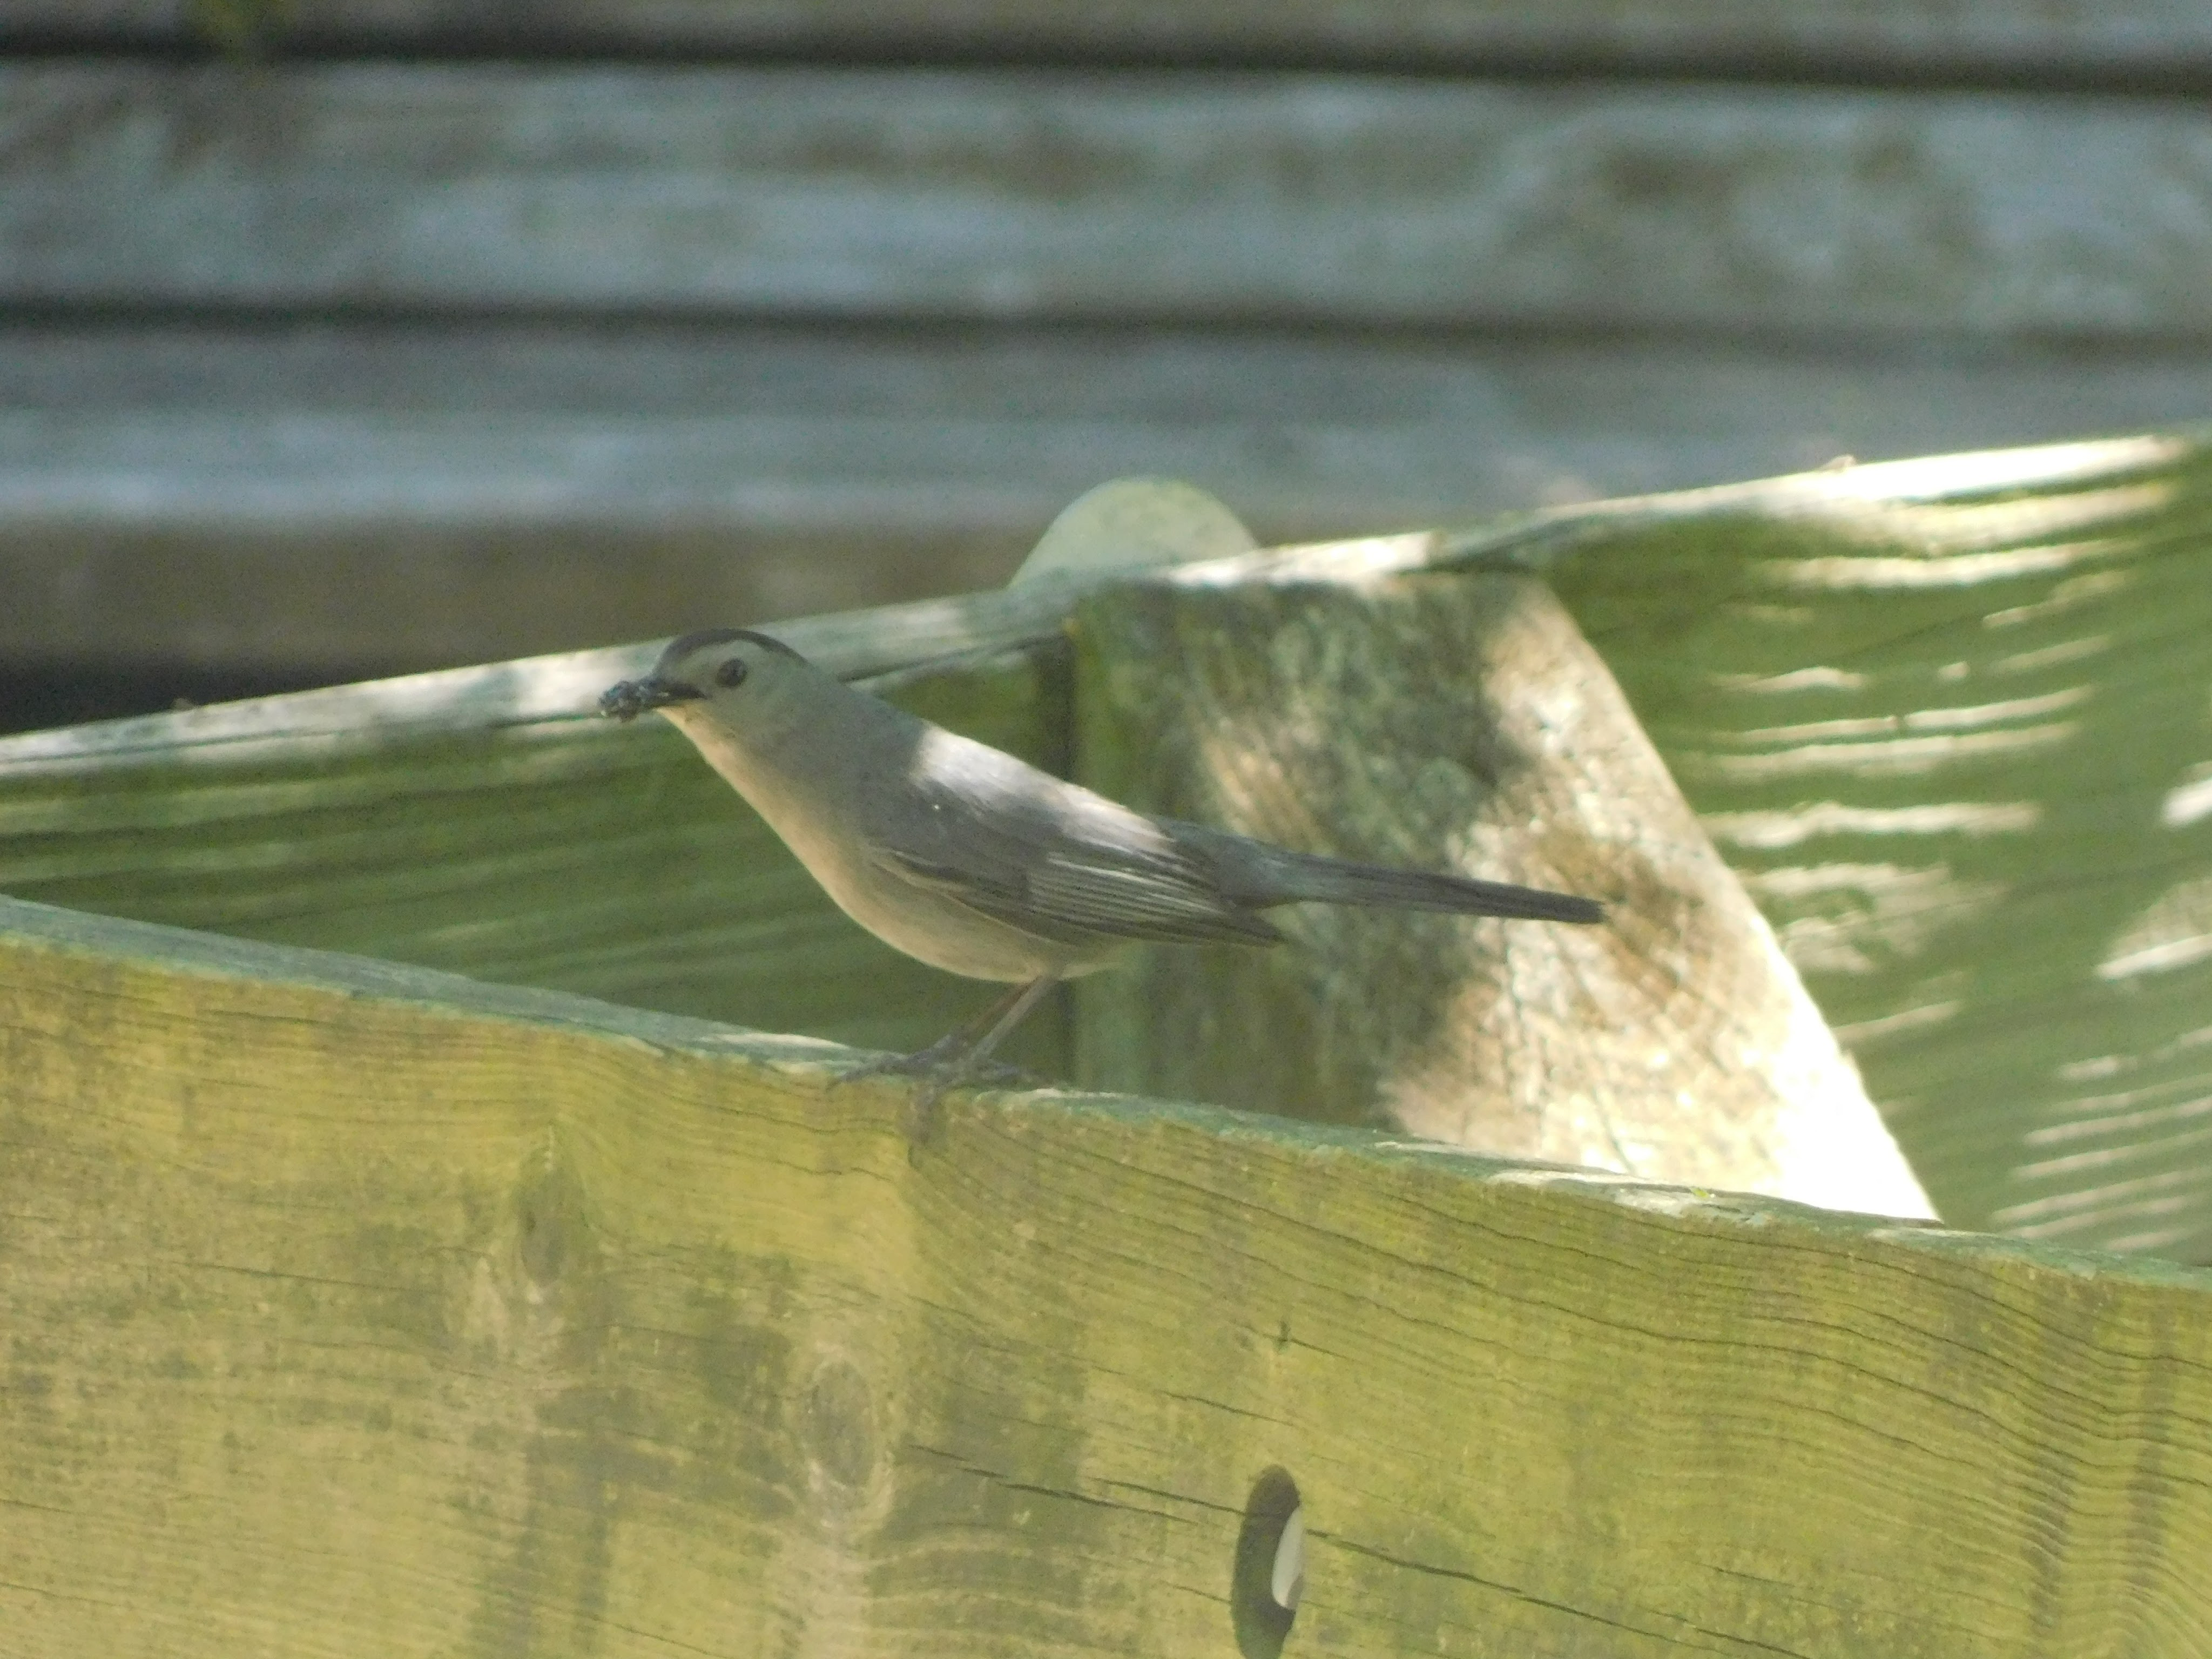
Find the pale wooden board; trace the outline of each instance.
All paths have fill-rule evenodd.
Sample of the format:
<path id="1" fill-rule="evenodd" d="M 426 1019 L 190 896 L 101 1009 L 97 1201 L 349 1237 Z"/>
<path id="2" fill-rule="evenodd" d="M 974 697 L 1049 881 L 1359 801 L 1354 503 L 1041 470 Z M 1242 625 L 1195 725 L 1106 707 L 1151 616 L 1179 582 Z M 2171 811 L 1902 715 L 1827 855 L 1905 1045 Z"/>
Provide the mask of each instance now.
<path id="1" fill-rule="evenodd" d="M 97 61 L 20 62 L 0 72 L 0 302 L 80 305 L 689 311 L 827 317 L 1291 319 L 1334 324 L 1701 327 L 1849 336 L 1859 330 L 2196 337 L 2212 322 L 2212 112 L 2181 100 L 1588 84 L 1462 84 L 1367 77 L 357 64 L 230 69 Z"/>
<path id="2" fill-rule="evenodd" d="M 2202 67 L 2212 55 L 2212 19 L 2190 1 L 1980 0 L 1972 6 L 1933 7 L 1920 0 L 1577 0 L 1534 7 L 1499 0 L 1430 0 L 1418 6 L 1370 0 L 1209 0 L 1200 5 L 1142 0 L 1098 7 L 1049 0 L 549 0 L 507 14 L 471 0 L 289 0 L 282 39 L 307 45 L 498 46 L 526 54 L 565 50 L 705 53 L 800 50 L 830 57 L 888 52 L 1384 64 L 1431 69 L 1573 64 L 1613 70 L 1758 70 L 1895 76 L 2003 74 L 2036 80 L 2104 71 L 2164 77 Z M 197 38 L 183 0 L 12 0 L 0 20 L 0 36 L 161 46 Z M 239 10 L 276 0 L 228 0 Z"/>
<path id="3" fill-rule="evenodd" d="M 1376 1136 L 1131 1100 L 1006 1097 L 950 1102 L 936 1142 L 912 1158 L 889 1085 L 834 1091 L 806 1045 L 563 998 L 0 903 L 1 1209 L 0 1502 L 8 1540 L 0 1629 L 41 1659 L 441 1653 L 489 1655 L 1227 1656 L 1238 1516 L 1263 1469 L 1287 1469 L 1304 1501 L 1310 1559 L 1287 1654 L 1820 1655 L 1826 1659 L 2119 1659 L 2201 1651 L 2210 1642 L 2212 1275 L 1394 1146 Z"/>
<path id="4" fill-rule="evenodd" d="M 1213 491 L 1270 542 L 1471 520 L 1493 512 L 1789 471 L 1849 452 L 1863 459 L 2172 425 L 2212 415 L 2212 354 L 1710 340 L 1320 336 L 1285 331 L 691 326 L 599 324 L 124 325 L 0 329 L 0 514 L 11 602 L 0 609 L 0 654 L 17 663 L 180 664 L 351 677 L 550 652 L 701 626 L 805 615 L 1001 583 L 1060 506 L 1108 476 L 1182 476 Z"/>

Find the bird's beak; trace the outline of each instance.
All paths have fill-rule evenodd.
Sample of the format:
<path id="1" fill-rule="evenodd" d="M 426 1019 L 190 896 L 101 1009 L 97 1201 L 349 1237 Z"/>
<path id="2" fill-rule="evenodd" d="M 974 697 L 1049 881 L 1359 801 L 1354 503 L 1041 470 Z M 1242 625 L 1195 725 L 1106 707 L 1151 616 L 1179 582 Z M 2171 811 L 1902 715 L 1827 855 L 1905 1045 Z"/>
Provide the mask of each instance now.
<path id="1" fill-rule="evenodd" d="M 638 714 L 678 702 L 701 699 L 704 695 L 699 689 L 684 682 L 665 679 L 655 675 L 634 681 L 618 682 L 602 695 L 598 705 L 600 715 L 627 723 Z"/>

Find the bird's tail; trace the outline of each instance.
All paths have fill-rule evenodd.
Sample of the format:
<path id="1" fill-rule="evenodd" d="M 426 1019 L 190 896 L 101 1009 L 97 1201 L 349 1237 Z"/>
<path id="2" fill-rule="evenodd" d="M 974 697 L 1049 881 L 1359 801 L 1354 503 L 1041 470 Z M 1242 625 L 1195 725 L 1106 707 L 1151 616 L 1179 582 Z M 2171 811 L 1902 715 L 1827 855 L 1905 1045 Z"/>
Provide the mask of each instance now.
<path id="1" fill-rule="evenodd" d="M 1602 921 L 1606 911 L 1601 902 L 1576 896 L 1442 873 L 1389 868 L 1316 856 L 1292 854 L 1297 862 L 1292 897 L 1364 906 L 1395 908 L 1590 925 Z"/>
<path id="2" fill-rule="evenodd" d="M 1309 901 L 1584 924 L 1600 923 L 1606 915 L 1601 902 L 1576 896 L 1441 873 L 1380 866 L 1294 851 L 1200 827 L 1171 822 L 1168 827 L 1180 841 L 1199 842 L 1209 853 L 1229 896 L 1255 908 Z"/>

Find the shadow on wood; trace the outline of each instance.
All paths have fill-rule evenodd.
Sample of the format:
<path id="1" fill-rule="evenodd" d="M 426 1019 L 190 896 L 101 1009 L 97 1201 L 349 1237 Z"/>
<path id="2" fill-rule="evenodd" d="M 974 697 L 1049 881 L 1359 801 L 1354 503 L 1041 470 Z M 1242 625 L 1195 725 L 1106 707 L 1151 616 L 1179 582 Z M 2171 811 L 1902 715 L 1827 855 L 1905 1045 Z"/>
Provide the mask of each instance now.
<path id="1" fill-rule="evenodd" d="M 1935 1213 L 1766 925 L 1712 848 L 1605 667 L 1543 583 L 1528 575 L 1457 574 L 1328 584 L 1314 579 L 1210 582 L 1202 572 L 1109 590 L 1078 611 L 1079 775 L 1116 799 L 1310 851 L 1577 892 L 1608 903 L 1607 921 L 1590 929 L 1310 906 L 1278 913 L 1292 945 L 1273 952 L 1149 951 L 1133 970 L 1078 983 L 1079 1063 L 1087 1084 L 1328 1119 L 1373 1121 L 1482 1150 L 1906 1216 Z"/>

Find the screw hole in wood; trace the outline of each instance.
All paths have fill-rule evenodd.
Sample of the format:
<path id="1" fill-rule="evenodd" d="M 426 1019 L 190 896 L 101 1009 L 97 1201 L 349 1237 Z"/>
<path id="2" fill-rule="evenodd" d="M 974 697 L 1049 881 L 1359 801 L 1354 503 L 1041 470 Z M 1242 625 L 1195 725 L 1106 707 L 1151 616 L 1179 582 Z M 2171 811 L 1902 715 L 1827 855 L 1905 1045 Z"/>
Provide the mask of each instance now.
<path id="1" fill-rule="evenodd" d="M 1245 1659 L 1277 1659 L 1291 1629 L 1304 1583 L 1305 1534 L 1301 1498 L 1297 1486 L 1287 1472 L 1277 1466 L 1260 1474 L 1247 1501 L 1237 1547 L 1231 1596 L 1232 1620 L 1239 1654 Z"/>

